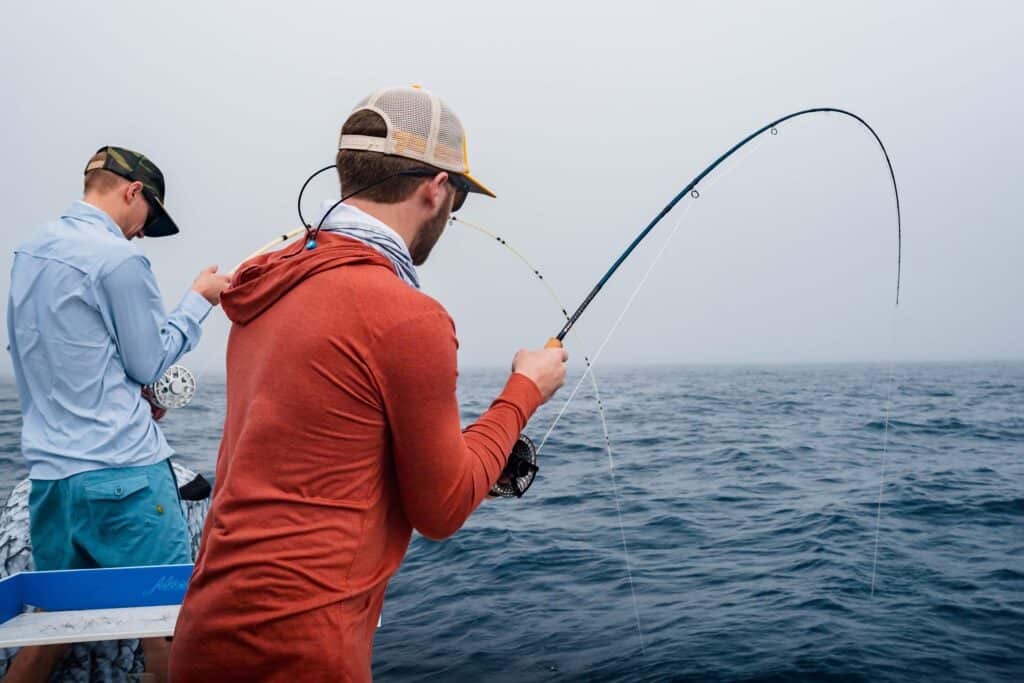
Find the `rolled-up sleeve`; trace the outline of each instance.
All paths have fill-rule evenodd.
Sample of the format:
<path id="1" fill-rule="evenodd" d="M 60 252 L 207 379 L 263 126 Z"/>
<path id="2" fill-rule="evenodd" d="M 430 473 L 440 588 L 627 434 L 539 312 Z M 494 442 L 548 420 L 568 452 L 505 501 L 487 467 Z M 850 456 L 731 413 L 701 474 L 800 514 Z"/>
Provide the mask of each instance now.
<path id="1" fill-rule="evenodd" d="M 197 345 L 201 336 L 201 324 L 213 306 L 192 289 L 188 290 L 176 308 L 168 315 L 165 311 L 157 283 L 147 260 L 141 256 L 134 256 L 127 259 L 100 280 L 97 297 L 101 312 L 115 342 L 127 375 L 133 380 L 143 385 L 152 383 L 182 356 Z"/>

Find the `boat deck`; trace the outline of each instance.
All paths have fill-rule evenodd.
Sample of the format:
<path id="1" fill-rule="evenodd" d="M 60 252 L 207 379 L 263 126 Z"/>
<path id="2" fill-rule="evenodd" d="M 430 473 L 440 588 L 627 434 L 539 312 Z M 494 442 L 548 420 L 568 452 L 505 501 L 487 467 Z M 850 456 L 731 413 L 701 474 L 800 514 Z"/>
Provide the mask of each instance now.
<path id="1" fill-rule="evenodd" d="M 173 635 L 180 605 L 152 606 L 106 609 L 74 610 L 51 612 L 25 612 L 0 625 L 0 648 L 26 646 L 156 637 Z"/>

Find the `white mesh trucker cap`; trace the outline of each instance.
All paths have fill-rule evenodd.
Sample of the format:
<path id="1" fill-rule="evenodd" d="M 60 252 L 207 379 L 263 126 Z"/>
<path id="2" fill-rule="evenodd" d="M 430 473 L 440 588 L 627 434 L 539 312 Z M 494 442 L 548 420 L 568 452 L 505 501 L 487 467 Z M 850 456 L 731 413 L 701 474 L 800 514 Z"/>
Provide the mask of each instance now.
<path id="1" fill-rule="evenodd" d="M 359 135 L 340 135 L 338 149 L 371 151 L 418 160 L 443 170 L 458 174 L 469 184 L 469 191 L 496 197 L 493 192 L 470 175 L 466 147 L 466 138 L 463 126 L 452 110 L 436 96 L 416 85 L 409 87 L 390 88 L 375 92 L 356 105 L 351 114 L 364 110 L 372 111 L 383 118 L 387 127 L 387 135 L 383 137 Z"/>

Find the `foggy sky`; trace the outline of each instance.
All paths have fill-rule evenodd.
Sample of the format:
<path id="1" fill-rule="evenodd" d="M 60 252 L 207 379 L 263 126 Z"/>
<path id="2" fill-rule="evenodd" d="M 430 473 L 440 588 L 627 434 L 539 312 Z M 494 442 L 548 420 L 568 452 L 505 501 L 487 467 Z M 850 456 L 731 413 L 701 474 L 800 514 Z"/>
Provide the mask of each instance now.
<path id="1" fill-rule="evenodd" d="M 167 175 L 169 208 L 183 232 L 176 237 L 143 241 L 169 308 L 174 306 L 200 268 L 214 262 L 226 269 L 273 236 L 299 225 L 293 204 L 307 174 L 333 161 L 339 127 L 354 103 L 376 88 L 417 83 L 436 93 L 457 112 L 467 129 L 471 172 L 498 193 L 498 200 L 472 195 L 460 215 L 498 232 L 536 264 L 572 309 L 631 239 L 691 177 L 745 135 L 773 118 L 810 106 L 850 109 L 871 123 L 888 146 L 900 186 L 904 220 L 902 305 L 894 311 L 897 225 L 884 159 L 869 134 L 844 117 L 816 116 L 788 122 L 747 156 L 709 179 L 698 200 L 683 202 L 636 253 L 584 317 L 569 348 L 577 357 L 597 347 L 688 203 L 683 223 L 602 357 L 601 363 L 671 363 L 1022 358 L 1024 333 L 1020 178 L 1024 9 L 1018 3 L 487 3 L 191 2 L 7 3 L 0 32 L 3 95 L 2 240 L 0 295 L 6 307 L 12 249 L 80 196 L 82 167 L 96 148 L 111 143 L 147 153 Z M 560 327 L 559 312 L 527 269 L 490 240 L 452 225 L 421 272 L 425 291 L 444 303 L 458 325 L 462 365 L 505 365 L 520 346 L 539 346 Z M 218 308 L 208 319 L 200 349 L 185 363 L 201 374 L 221 371 L 228 323 Z M 326 173 L 307 194 L 306 214 L 338 190 Z M 2 353 L 0 372 L 10 373 L 9 357 Z"/>

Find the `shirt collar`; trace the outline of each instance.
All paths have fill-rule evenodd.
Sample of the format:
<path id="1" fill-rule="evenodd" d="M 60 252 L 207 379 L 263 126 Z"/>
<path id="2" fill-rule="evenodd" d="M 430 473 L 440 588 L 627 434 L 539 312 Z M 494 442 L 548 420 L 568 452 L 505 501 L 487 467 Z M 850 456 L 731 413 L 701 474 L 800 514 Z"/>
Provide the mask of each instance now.
<path id="1" fill-rule="evenodd" d="M 90 224 L 101 224 L 111 233 L 125 240 L 125 235 L 121 229 L 111 217 L 104 211 L 82 200 L 77 200 L 62 214 L 62 218 L 68 218 Z"/>

